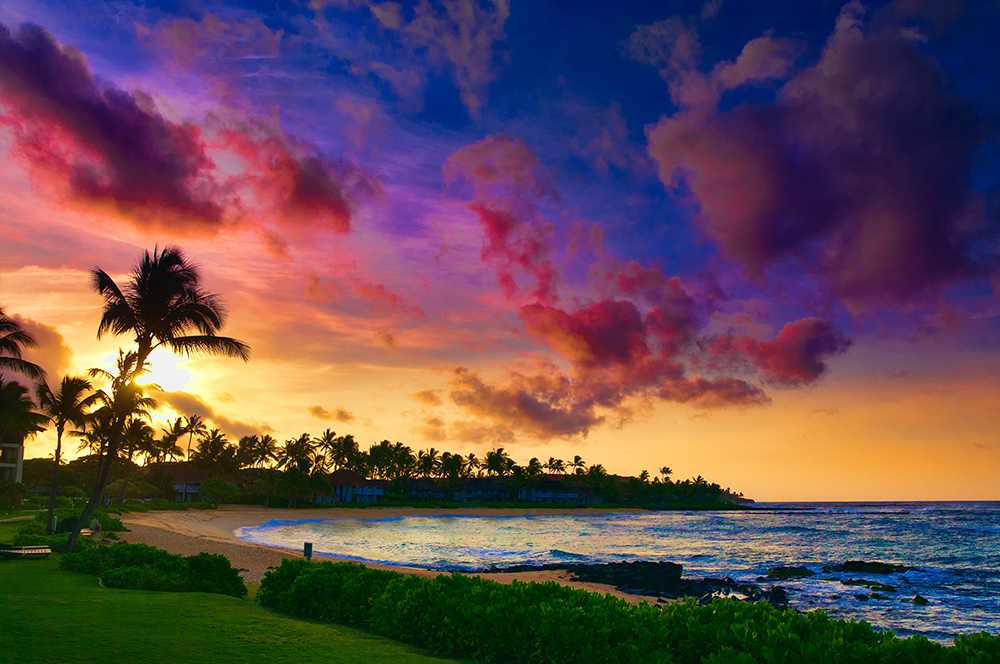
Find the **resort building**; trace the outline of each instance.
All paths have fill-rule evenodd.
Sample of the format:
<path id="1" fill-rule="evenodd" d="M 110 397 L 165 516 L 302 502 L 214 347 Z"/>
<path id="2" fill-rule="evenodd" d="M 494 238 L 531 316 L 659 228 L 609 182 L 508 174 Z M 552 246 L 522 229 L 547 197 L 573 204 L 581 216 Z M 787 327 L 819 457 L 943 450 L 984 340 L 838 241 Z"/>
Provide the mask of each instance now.
<path id="1" fill-rule="evenodd" d="M 16 441 L 4 440 L 0 445 L 0 483 L 5 482 L 22 482 L 24 446 L 20 441 Z"/>
<path id="2" fill-rule="evenodd" d="M 202 483 L 211 476 L 209 472 L 193 463 L 183 462 L 172 462 L 163 464 L 164 472 L 170 476 L 172 486 L 175 492 L 174 501 L 179 502 L 192 502 L 201 500 L 199 492 Z"/>
<path id="3" fill-rule="evenodd" d="M 386 493 L 384 483 L 374 480 L 370 480 L 345 469 L 338 469 L 326 477 L 331 489 L 331 495 L 327 497 L 319 497 L 318 502 L 375 503 L 382 499 Z"/>

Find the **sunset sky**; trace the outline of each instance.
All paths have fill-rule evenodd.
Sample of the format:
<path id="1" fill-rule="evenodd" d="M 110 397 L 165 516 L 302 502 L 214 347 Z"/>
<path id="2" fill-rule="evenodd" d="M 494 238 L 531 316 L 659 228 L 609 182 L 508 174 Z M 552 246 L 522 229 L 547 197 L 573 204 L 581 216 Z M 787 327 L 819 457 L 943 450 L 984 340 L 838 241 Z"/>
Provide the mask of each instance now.
<path id="1" fill-rule="evenodd" d="M 582 457 L 623 475 L 670 465 L 679 479 L 699 474 L 758 500 L 1000 499 L 1000 272 L 998 266 L 1000 167 L 1000 4 L 994 1 L 796 2 L 548 2 L 316 0 L 270 3 L 6 1 L 0 5 L 0 252 L 0 304 L 42 342 L 32 356 L 54 377 L 112 365 L 129 338 L 95 338 L 102 302 L 88 282 L 93 266 L 123 280 L 143 250 L 177 244 L 200 266 L 205 287 L 221 295 L 230 310 L 224 333 L 251 344 L 252 361 L 153 356 L 157 422 L 198 413 L 229 436 L 270 433 L 280 440 L 329 428 L 354 435 L 363 447 L 383 439 L 466 454 L 504 446 L 516 460 Z M 51 431 L 28 443 L 26 457 L 49 455 L 55 440 Z"/>

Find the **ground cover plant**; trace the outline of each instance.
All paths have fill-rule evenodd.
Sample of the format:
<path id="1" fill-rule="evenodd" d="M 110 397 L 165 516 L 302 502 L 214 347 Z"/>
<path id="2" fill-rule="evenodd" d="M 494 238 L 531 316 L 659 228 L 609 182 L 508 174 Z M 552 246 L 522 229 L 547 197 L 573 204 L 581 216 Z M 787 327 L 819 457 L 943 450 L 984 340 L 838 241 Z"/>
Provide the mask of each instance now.
<path id="1" fill-rule="evenodd" d="M 613 662 L 669 662 L 703 664 L 764 662 L 813 663 L 953 663 L 1000 664 L 1000 637 L 981 634 L 961 636 L 948 648 L 918 636 L 899 640 L 892 631 L 877 631 L 866 623 L 831 619 L 822 612 L 801 614 L 793 610 L 780 611 L 763 603 L 752 604 L 730 599 L 716 599 L 708 606 L 698 606 L 694 600 L 657 607 L 561 586 L 553 582 L 543 584 L 514 582 L 509 585 L 462 575 L 441 575 L 432 579 L 367 568 L 358 564 L 285 560 L 281 567 L 265 576 L 256 598 L 262 605 L 291 615 L 363 627 L 381 635 L 424 646 L 433 651 L 488 662 L 541 662 L 564 663 Z"/>
<path id="2" fill-rule="evenodd" d="M 424 654 L 415 648 L 348 627 L 326 625 L 290 618 L 262 608 L 251 601 L 218 594 L 153 592 L 102 588 L 94 576 L 58 570 L 58 554 L 49 559 L 0 562 L 0 605 L 4 606 L 3 636 L 0 640 L 0 661 L 22 664 L 107 664 L 111 662 L 141 662 L 145 664 L 209 664 L 228 663 L 273 664 L 285 662 L 336 662 L 340 664 L 368 664 L 373 661 L 406 664 L 447 664 L 453 661 Z"/>
<path id="3" fill-rule="evenodd" d="M 189 556 L 174 554 L 143 544 L 118 543 L 112 546 L 96 547 L 63 556 L 61 562 L 62 569 L 87 573 L 100 577 L 105 587 L 182 592 L 187 591 L 224 594 L 236 597 L 246 597 L 247 589 L 239 573 L 225 556 L 205 553 Z"/>

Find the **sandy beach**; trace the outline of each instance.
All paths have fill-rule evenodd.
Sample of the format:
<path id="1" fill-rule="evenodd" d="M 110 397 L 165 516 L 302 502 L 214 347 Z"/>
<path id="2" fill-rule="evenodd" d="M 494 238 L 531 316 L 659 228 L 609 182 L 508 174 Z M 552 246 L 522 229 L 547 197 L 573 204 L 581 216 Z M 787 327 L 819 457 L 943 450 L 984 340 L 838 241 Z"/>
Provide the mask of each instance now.
<path id="1" fill-rule="evenodd" d="M 216 510 L 160 511 L 125 514 L 121 519 L 132 532 L 120 533 L 121 540 L 133 543 L 144 543 L 175 553 L 191 555 L 201 552 L 223 554 L 239 569 L 246 582 L 259 582 L 268 569 L 279 566 L 284 558 L 303 558 L 302 552 L 263 546 L 238 540 L 236 530 L 259 525 L 274 519 L 293 520 L 336 518 L 371 519 L 426 515 L 432 516 L 459 515 L 490 516 L 515 516 L 525 514 L 525 510 L 507 509 L 422 509 L 400 508 L 350 509 L 267 509 L 251 506 L 222 506 Z M 593 592 L 608 593 L 634 603 L 643 602 L 655 603 L 658 598 L 632 595 L 618 591 L 611 586 L 570 580 L 568 572 L 545 570 L 534 572 L 498 573 L 483 573 L 475 575 L 505 583 L 515 580 L 540 582 L 553 581 L 568 586 Z M 371 567 L 430 577 L 437 576 L 439 572 L 415 568 L 367 563 Z M 527 512 L 533 515 L 590 514 L 605 514 L 600 510 L 544 510 L 534 509 Z M 345 561 L 340 558 L 323 555 L 313 555 L 314 560 Z"/>

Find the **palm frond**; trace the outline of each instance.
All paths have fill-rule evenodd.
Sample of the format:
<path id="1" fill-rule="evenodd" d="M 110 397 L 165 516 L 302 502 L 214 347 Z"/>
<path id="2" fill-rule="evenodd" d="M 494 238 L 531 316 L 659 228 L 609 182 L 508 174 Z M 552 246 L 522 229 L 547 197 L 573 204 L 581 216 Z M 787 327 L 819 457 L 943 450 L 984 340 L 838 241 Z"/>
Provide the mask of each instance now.
<path id="1" fill-rule="evenodd" d="M 192 335 L 172 339 L 166 342 L 173 352 L 183 354 L 188 357 L 203 355 L 220 355 L 233 358 L 238 358 L 246 362 L 250 360 L 250 347 L 243 342 L 232 338 L 209 335 Z"/>

